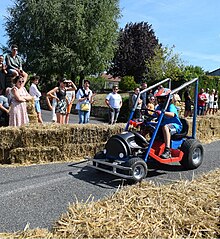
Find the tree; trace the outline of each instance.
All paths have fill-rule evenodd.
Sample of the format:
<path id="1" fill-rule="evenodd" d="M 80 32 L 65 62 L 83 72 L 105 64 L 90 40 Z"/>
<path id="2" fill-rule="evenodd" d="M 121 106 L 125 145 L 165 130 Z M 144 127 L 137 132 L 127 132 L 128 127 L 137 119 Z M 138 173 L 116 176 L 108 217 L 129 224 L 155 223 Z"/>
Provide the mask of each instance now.
<path id="1" fill-rule="evenodd" d="M 8 44 L 17 43 L 19 46 L 19 50 L 23 55 L 26 61 L 26 66 L 28 70 L 40 74 L 50 75 L 55 74 L 79 75 L 80 71 L 86 74 L 98 73 L 106 69 L 114 56 L 115 45 L 118 35 L 118 25 L 117 20 L 120 15 L 119 5 L 118 0 L 76 0 L 72 1 L 66 0 L 15 0 L 15 6 L 9 9 L 9 13 L 5 25 L 9 40 Z"/>
<path id="2" fill-rule="evenodd" d="M 146 61 L 150 61 L 155 54 L 154 49 L 160 46 L 152 28 L 147 22 L 142 22 L 140 23 L 130 23 L 126 25 L 124 29 L 121 28 L 118 43 L 118 48 L 116 53 L 111 67 L 109 72 L 115 76 L 120 76 L 122 77 L 127 75 L 130 76 L 134 76 L 135 81 L 138 83 L 143 79 L 148 72 L 148 67 L 147 69 Z"/>
<path id="3" fill-rule="evenodd" d="M 174 54 L 173 49 L 174 51 L 174 46 L 171 48 L 165 47 L 155 48 L 155 54 L 151 61 L 146 62 L 147 66 L 149 70 L 147 77 L 148 81 L 152 82 L 161 80 L 165 78 L 169 78 L 173 80 L 174 81 L 178 81 L 183 79 L 184 77 L 184 71 L 185 67 L 183 62 L 178 54 Z"/>
<path id="4" fill-rule="evenodd" d="M 191 79 L 200 77 L 204 75 L 205 75 L 205 73 L 203 69 L 201 68 L 203 67 L 195 66 L 189 65 L 191 66 L 186 66 L 184 69 L 184 79 L 187 81 L 191 80 Z"/>

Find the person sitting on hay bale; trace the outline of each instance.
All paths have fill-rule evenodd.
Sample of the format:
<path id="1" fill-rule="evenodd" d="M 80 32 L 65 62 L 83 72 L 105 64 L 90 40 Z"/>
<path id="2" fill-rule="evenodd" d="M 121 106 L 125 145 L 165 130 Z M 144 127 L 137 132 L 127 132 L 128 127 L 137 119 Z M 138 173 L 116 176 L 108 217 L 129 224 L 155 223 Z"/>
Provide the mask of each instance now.
<path id="1" fill-rule="evenodd" d="M 18 48 L 18 46 L 14 44 L 11 47 L 11 53 L 7 55 L 6 56 L 5 60 L 6 62 L 8 75 L 13 79 L 20 75 L 26 80 L 27 80 L 28 76 L 28 74 L 23 70 L 22 65 L 22 61 L 21 57 L 17 54 Z"/>

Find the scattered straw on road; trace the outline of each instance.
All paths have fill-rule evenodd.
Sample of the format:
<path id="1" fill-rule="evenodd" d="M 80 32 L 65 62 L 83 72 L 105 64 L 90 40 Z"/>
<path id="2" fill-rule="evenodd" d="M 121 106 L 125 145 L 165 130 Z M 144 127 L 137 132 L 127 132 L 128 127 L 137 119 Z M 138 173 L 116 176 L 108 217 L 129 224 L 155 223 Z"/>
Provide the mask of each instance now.
<path id="1" fill-rule="evenodd" d="M 0 238 L 219 238 L 220 234 L 219 220 L 220 212 L 220 168 L 195 180 L 191 181 L 181 181 L 171 184 L 158 186 L 152 183 L 146 182 L 131 186 L 127 186 L 118 190 L 118 192 L 109 197 L 96 202 L 76 202 L 70 206 L 67 213 L 63 215 L 55 225 L 52 232 L 45 230 L 38 229 L 32 230 L 28 229 L 22 232 L 18 232 L 13 234 L 0 234 Z"/>

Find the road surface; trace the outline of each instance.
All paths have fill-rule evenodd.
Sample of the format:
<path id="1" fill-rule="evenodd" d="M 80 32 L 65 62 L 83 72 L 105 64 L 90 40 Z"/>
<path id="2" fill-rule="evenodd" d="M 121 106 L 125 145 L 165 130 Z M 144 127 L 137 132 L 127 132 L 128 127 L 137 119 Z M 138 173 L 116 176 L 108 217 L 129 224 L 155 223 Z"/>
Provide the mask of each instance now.
<path id="1" fill-rule="evenodd" d="M 87 200 L 90 196 L 96 200 L 100 199 L 115 192 L 119 185 L 123 183 L 123 180 L 115 177 L 115 176 L 102 173 L 98 173 L 93 169 L 87 167 L 85 162 L 78 163 L 56 163 L 44 165 L 35 165 L 27 167 L 0 167 L 0 218 L 0 232 L 11 232 L 25 229 L 26 224 L 30 224 L 30 228 L 34 228 L 38 227 L 51 229 L 55 221 L 58 220 L 61 214 L 67 211 L 68 204 L 76 201 Z M 150 180 L 161 183 L 170 182 L 181 179 L 192 179 L 201 173 L 210 171 L 219 168 L 220 156 L 219 141 L 204 145 L 205 153 L 204 163 L 197 169 L 193 171 L 183 171 L 179 165 L 160 166 L 158 169 L 150 168 L 148 176 L 145 180 Z"/>
<path id="2" fill-rule="evenodd" d="M 52 111 L 42 110 L 42 116 L 43 122 L 52 122 Z M 101 122 L 105 122 L 104 121 L 102 118 L 98 118 L 91 116 L 90 116 L 90 123 L 95 124 L 97 124 Z M 70 114 L 70 118 L 69 123 L 78 123 L 79 121 L 78 115 L 76 114 Z"/>

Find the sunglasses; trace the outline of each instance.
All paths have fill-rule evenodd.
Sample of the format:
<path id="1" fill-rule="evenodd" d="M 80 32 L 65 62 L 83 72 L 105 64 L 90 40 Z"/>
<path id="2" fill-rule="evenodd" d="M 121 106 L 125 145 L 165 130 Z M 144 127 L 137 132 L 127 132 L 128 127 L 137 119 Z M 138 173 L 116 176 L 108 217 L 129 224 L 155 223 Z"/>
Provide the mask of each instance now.
<path id="1" fill-rule="evenodd" d="M 17 81 L 20 83 L 24 83 L 24 81 Z"/>

